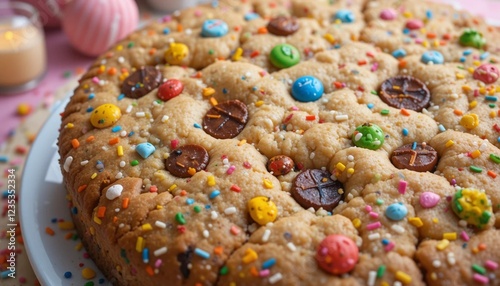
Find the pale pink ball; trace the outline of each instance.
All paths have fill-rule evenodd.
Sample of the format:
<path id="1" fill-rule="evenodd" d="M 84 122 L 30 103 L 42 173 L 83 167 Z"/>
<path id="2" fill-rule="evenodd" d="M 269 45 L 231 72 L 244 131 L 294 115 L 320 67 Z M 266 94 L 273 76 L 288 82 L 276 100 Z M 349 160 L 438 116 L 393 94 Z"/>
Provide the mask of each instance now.
<path id="1" fill-rule="evenodd" d="M 103 53 L 116 42 L 122 39 L 137 28 L 139 16 L 137 5 L 134 0 L 75 0 L 64 6 L 62 22 L 63 29 L 73 47 L 82 53 L 91 56 L 97 56 Z"/>

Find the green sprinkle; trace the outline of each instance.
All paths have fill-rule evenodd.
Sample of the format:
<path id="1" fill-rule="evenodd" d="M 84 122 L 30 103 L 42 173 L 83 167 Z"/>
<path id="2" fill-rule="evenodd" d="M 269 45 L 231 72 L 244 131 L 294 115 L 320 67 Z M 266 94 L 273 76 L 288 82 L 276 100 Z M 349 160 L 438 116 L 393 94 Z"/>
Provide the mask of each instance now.
<path id="1" fill-rule="evenodd" d="M 223 266 L 220 270 L 220 274 L 223 275 L 227 275 L 229 271 L 227 266 Z"/>
<path id="2" fill-rule="evenodd" d="M 66 71 L 63 73 L 63 77 L 66 78 L 72 77 L 71 76 L 71 72 L 70 71 Z"/>
<path id="3" fill-rule="evenodd" d="M 371 90 L 370 93 L 374 95 L 378 95 L 377 91 L 375 90 Z"/>
<path id="4" fill-rule="evenodd" d="M 85 283 L 84 286 L 94 286 L 94 282 L 93 281 L 89 281 Z"/>
<path id="5" fill-rule="evenodd" d="M 382 205 L 384 202 L 385 201 L 381 199 L 377 199 L 376 202 L 377 205 Z"/>
<path id="6" fill-rule="evenodd" d="M 500 164 L 500 156 L 495 154 L 490 154 L 489 157 L 494 163 L 499 164 Z"/>
<path id="7" fill-rule="evenodd" d="M 187 222 L 186 221 L 182 213 L 181 214 L 180 212 L 176 214 L 175 217 L 176 221 L 180 224 L 183 225 Z"/>
<path id="8" fill-rule="evenodd" d="M 472 267 L 473 271 L 474 271 L 480 274 L 486 274 L 486 269 L 483 267 L 477 264 L 473 264 Z"/>
<path id="9" fill-rule="evenodd" d="M 127 46 L 128 48 L 132 48 L 134 45 L 134 43 L 133 42 L 129 42 Z"/>
<path id="10" fill-rule="evenodd" d="M 130 165 L 132 166 L 136 166 L 140 163 L 139 162 L 138 160 L 134 160 L 130 162 Z"/>
<path id="11" fill-rule="evenodd" d="M 382 114 L 380 115 L 388 115 L 390 111 L 388 109 L 384 109 L 383 110 L 382 109 L 380 113 Z"/>
<path id="12" fill-rule="evenodd" d="M 194 206 L 194 210 L 196 213 L 200 213 L 201 211 L 201 207 L 199 206 Z"/>
<path id="13" fill-rule="evenodd" d="M 386 267 L 385 265 L 381 265 L 381 267 L 380 265 L 377 271 L 377 278 L 382 278 L 385 273 Z"/>
<path id="14" fill-rule="evenodd" d="M 495 108 L 496 106 L 496 104 L 491 103 L 487 105 L 491 108 Z"/>
<path id="15" fill-rule="evenodd" d="M 482 169 L 476 166 L 472 166 L 474 165 L 470 166 L 470 170 L 476 173 L 481 173 L 482 171 Z"/>
<path id="16" fill-rule="evenodd" d="M 214 54 L 214 50 L 212 49 L 210 49 L 208 53 L 211 55 L 213 55 Z"/>

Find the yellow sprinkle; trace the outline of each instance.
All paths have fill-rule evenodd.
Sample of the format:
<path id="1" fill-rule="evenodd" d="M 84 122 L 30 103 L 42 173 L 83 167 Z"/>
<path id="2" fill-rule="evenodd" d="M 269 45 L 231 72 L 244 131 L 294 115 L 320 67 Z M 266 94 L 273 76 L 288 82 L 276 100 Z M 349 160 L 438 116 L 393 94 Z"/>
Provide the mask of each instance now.
<path id="1" fill-rule="evenodd" d="M 498 86 L 495 88 L 495 92 L 500 92 L 500 86 Z"/>
<path id="2" fill-rule="evenodd" d="M 91 235 L 95 235 L 95 228 L 94 227 L 90 227 L 90 231 Z"/>
<path id="3" fill-rule="evenodd" d="M 81 243 L 79 243 L 75 246 L 75 250 L 77 251 L 81 251 L 79 250 L 83 249 L 83 243 L 79 242 Z"/>
<path id="4" fill-rule="evenodd" d="M 272 189 L 273 187 L 273 183 L 268 179 L 264 179 L 263 181 L 264 187 L 268 189 Z"/>
<path id="5" fill-rule="evenodd" d="M 93 279 L 96 275 L 95 271 L 90 268 L 83 268 L 82 271 L 82 276 L 83 278 L 88 280 Z"/>
<path id="6" fill-rule="evenodd" d="M 412 18 L 413 16 L 411 12 L 407 11 L 406 10 L 403 14 L 404 17 L 407 18 Z"/>
<path id="7" fill-rule="evenodd" d="M 119 51 L 123 50 L 123 46 L 122 45 L 118 45 L 116 48 L 117 51 Z"/>
<path id="8" fill-rule="evenodd" d="M 477 102 L 478 101 L 474 100 L 470 102 L 469 107 L 470 108 L 472 109 L 473 108 L 477 106 Z"/>
<path id="9" fill-rule="evenodd" d="M 427 32 L 428 31 L 424 28 L 421 28 L 420 30 L 422 34 L 426 34 Z"/>
<path id="10" fill-rule="evenodd" d="M 404 284 L 409 284 L 413 281 L 412 280 L 411 276 L 402 271 L 397 271 L 395 275 L 395 278 L 400 281 Z"/>
<path id="11" fill-rule="evenodd" d="M 241 146 L 247 143 L 246 139 L 244 139 L 238 142 L 238 146 Z"/>
<path id="12" fill-rule="evenodd" d="M 352 220 L 353 225 L 355 228 L 359 228 L 361 225 L 361 220 L 358 218 L 356 218 Z"/>
<path id="13" fill-rule="evenodd" d="M 210 103 L 214 106 L 218 105 L 218 104 L 217 100 L 213 97 L 210 98 Z"/>
<path id="14" fill-rule="evenodd" d="M 100 65 L 98 72 L 100 73 L 104 73 L 106 69 L 107 68 L 103 65 Z"/>
<path id="15" fill-rule="evenodd" d="M 474 62 L 473 60 L 473 65 L 478 66 L 482 65 L 481 64 L 481 61 L 475 60 Z"/>
<path id="16" fill-rule="evenodd" d="M 432 221 L 437 224 L 438 222 L 439 224 L 439 219 L 437 218 L 433 218 Z"/>
<path id="17" fill-rule="evenodd" d="M 264 101 L 260 100 L 256 102 L 255 105 L 257 107 L 259 107 L 263 105 L 264 103 Z"/>
<path id="18" fill-rule="evenodd" d="M 478 150 L 474 150 L 474 151 L 470 153 L 472 154 L 470 154 L 473 159 L 474 159 L 480 156 L 481 154 L 482 153 Z"/>
<path id="19" fill-rule="evenodd" d="M 494 111 L 490 111 L 489 116 L 491 118 L 495 118 L 496 116 L 496 112 Z"/>
<path id="20" fill-rule="evenodd" d="M 441 251 L 442 250 L 446 249 L 449 245 L 449 240 L 445 239 L 444 239 L 440 241 L 436 246 L 437 249 Z"/>
<path id="21" fill-rule="evenodd" d="M 129 73 L 127 72 L 122 73 L 119 77 L 119 80 L 122 82 L 127 78 L 129 77 Z"/>
<path id="22" fill-rule="evenodd" d="M 433 280 L 437 280 L 437 274 L 434 272 L 432 272 L 431 275 L 431 279 Z"/>
<path id="23" fill-rule="evenodd" d="M 189 167 L 187 172 L 188 172 L 189 175 L 194 176 L 192 175 L 196 174 L 196 169 L 191 167 Z"/>
<path id="24" fill-rule="evenodd" d="M 414 226 L 418 228 L 423 226 L 424 225 L 422 221 L 419 217 L 411 217 L 413 218 L 409 218 L 409 222 Z"/>
<path id="25" fill-rule="evenodd" d="M 497 92 L 494 91 L 496 90 L 492 88 L 492 90 L 491 88 L 488 92 L 489 95 L 493 95 Z"/>
<path id="26" fill-rule="evenodd" d="M 150 223 L 145 223 L 147 224 L 143 224 L 142 227 L 143 230 L 148 231 L 153 230 L 153 229 Z"/>
<path id="27" fill-rule="evenodd" d="M 161 181 L 165 180 L 166 178 L 166 176 L 162 173 L 160 172 L 162 171 L 157 171 L 154 173 L 154 177 L 160 180 Z"/>
<path id="28" fill-rule="evenodd" d="M 485 87 L 481 87 L 480 89 L 479 87 L 479 91 L 481 95 L 485 95 L 487 92 Z"/>
<path id="29" fill-rule="evenodd" d="M 354 172 L 355 171 L 354 168 L 348 168 L 347 173 L 352 175 Z"/>
<path id="30" fill-rule="evenodd" d="M 334 44 L 335 43 L 335 39 L 333 35 L 329 33 L 328 33 L 323 36 L 325 40 L 326 39 L 330 44 Z"/>
<path id="31" fill-rule="evenodd" d="M 242 257 L 242 261 L 246 264 L 250 263 L 257 260 L 258 259 L 258 255 L 257 254 L 253 249 L 249 248 L 245 251 L 245 254 L 243 258 Z"/>
<path id="32" fill-rule="evenodd" d="M 172 191 L 178 187 L 176 186 L 178 185 L 174 184 L 170 186 L 168 190 L 171 191 Z"/>
<path id="33" fill-rule="evenodd" d="M 143 237 L 139 236 L 137 239 L 136 244 L 136 251 L 140 253 L 143 249 L 143 245 L 144 241 Z"/>
<path id="34" fill-rule="evenodd" d="M 215 181 L 215 177 L 211 175 L 207 177 L 207 185 L 210 186 L 214 186 L 216 182 Z"/>
<path id="35" fill-rule="evenodd" d="M 69 123 L 64 127 L 68 129 L 74 128 L 74 124 L 73 123 Z"/>
<path id="36" fill-rule="evenodd" d="M 473 253 L 475 254 L 479 253 L 479 249 L 476 247 L 475 246 L 472 250 Z"/>
<path id="37" fill-rule="evenodd" d="M 336 164 L 336 168 L 341 171 L 344 171 L 346 167 L 343 163 L 339 162 Z"/>
<path id="38" fill-rule="evenodd" d="M 233 62 L 234 61 L 238 61 L 242 58 L 243 50 L 243 49 L 239 47 L 235 52 L 232 57 Z"/>
<path id="39" fill-rule="evenodd" d="M 388 282 L 384 281 L 382 281 L 380 285 L 383 286 L 390 286 L 390 284 Z"/>
<path id="40" fill-rule="evenodd" d="M 434 47 L 439 47 L 440 46 L 440 42 L 438 40 L 434 40 L 434 41 L 433 43 Z"/>
<path id="41" fill-rule="evenodd" d="M 91 176 L 91 179 L 95 179 L 97 177 L 97 173 L 93 173 Z"/>
<path id="42" fill-rule="evenodd" d="M 450 233 L 443 233 L 443 239 L 445 239 L 451 241 L 456 240 L 457 238 L 457 234 L 456 232 L 452 232 Z"/>
<path id="43" fill-rule="evenodd" d="M 63 222 L 58 222 L 58 227 L 63 230 L 72 230 L 74 229 L 74 225 L 72 221 L 61 221 Z"/>
<path id="44" fill-rule="evenodd" d="M 472 90 L 472 88 L 471 87 L 467 85 L 463 85 L 462 88 L 462 89 L 464 92 L 468 92 Z"/>
<path id="45" fill-rule="evenodd" d="M 117 154 L 118 156 L 122 156 L 124 155 L 123 148 L 121 145 L 119 146 L 117 146 Z"/>
<path id="46" fill-rule="evenodd" d="M 342 21 L 339 19 L 337 19 L 333 22 L 335 22 L 335 24 L 342 24 Z"/>
<path id="47" fill-rule="evenodd" d="M 459 73 L 457 73 L 456 76 L 457 79 L 464 79 L 465 76 L 463 74 Z"/>
<path id="48" fill-rule="evenodd" d="M 214 94 L 215 93 L 215 89 L 214 89 L 210 87 L 206 87 L 208 88 L 203 88 L 202 92 L 203 96 L 210 96 Z"/>
<path id="49" fill-rule="evenodd" d="M 422 43 L 422 47 L 423 46 L 427 48 L 429 47 L 429 42 L 426 40 L 425 39 Z"/>
<path id="50" fill-rule="evenodd" d="M 163 209 L 163 206 L 161 205 L 157 205 L 156 208 L 158 210 Z"/>
<path id="51" fill-rule="evenodd" d="M 94 222 L 100 225 L 102 224 L 102 223 L 101 219 L 96 216 L 93 217 Z"/>
<path id="52" fill-rule="evenodd" d="M 453 144 L 454 146 L 454 141 L 450 139 L 451 140 L 449 140 L 445 143 L 445 147 L 447 147 L 447 148 L 452 146 Z"/>
<path id="53" fill-rule="evenodd" d="M 473 74 L 474 72 L 474 68 L 470 67 L 467 69 L 470 74 Z"/>

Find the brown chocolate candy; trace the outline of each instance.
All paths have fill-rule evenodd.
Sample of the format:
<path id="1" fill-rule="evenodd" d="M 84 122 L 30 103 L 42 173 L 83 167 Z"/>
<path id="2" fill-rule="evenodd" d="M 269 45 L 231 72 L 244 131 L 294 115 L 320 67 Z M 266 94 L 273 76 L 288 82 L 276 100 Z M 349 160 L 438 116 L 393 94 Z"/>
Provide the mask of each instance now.
<path id="1" fill-rule="evenodd" d="M 248 113 L 246 105 L 242 102 L 238 100 L 232 100 L 224 102 L 218 104 L 209 110 L 205 116 L 202 123 L 204 131 L 216 139 L 224 139 L 233 138 L 239 134 L 242 131 L 246 124 L 248 119 Z"/>
<path id="2" fill-rule="evenodd" d="M 411 143 L 402 146 L 393 151 L 391 157 L 391 161 L 393 165 L 400 169 L 407 169 L 415 171 L 420 172 L 432 171 L 436 165 L 438 161 L 438 155 L 435 149 L 425 143 Z"/>
<path id="3" fill-rule="evenodd" d="M 273 173 L 274 176 L 286 175 L 287 174 L 294 168 L 294 164 L 293 160 L 289 157 L 284 155 L 278 155 L 271 158 L 268 163 L 267 166 L 268 171 Z"/>
<path id="4" fill-rule="evenodd" d="M 296 18 L 294 17 L 279 16 L 270 20 L 269 24 L 268 22 L 267 28 L 268 32 L 278 36 L 287 36 L 295 33 L 300 27 L 300 26 Z"/>
<path id="5" fill-rule="evenodd" d="M 166 167 L 169 172 L 178 177 L 185 178 L 193 176 L 197 172 L 203 170 L 207 167 L 209 161 L 209 157 L 208 153 L 202 146 L 196 145 L 184 145 L 172 151 L 169 156 L 166 160 Z"/>
<path id="6" fill-rule="evenodd" d="M 135 99 L 140 98 L 159 86 L 163 80 L 163 76 L 161 71 L 152 66 L 147 66 L 137 70 L 124 80 L 121 91 L 126 97 L 133 98 Z"/>
<path id="7" fill-rule="evenodd" d="M 342 183 L 338 181 L 334 181 L 329 177 L 331 176 L 329 172 L 318 169 L 309 169 L 303 171 L 297 175 L 293 182 L 291 190 L 292 197 L 303 207 L 306 209 L 313 207 L 316 211 L 321 207 L 328 211 L 332 211 L 339 203 L 342 200 L 344 192 L 339 193 L 339 190 L 343 189 Z"/>
<path id="8" fill-rule="evenodd" d="M 389 78 L 382 83 L 379 95 L 382 101 L 391 106 L 397 108 L 404 108 L 420 112 L 429 105 L 430 97 L 430 93 L 426 85 L 416 78 L 409 76 L 395 76 L 397 77 Z"/>

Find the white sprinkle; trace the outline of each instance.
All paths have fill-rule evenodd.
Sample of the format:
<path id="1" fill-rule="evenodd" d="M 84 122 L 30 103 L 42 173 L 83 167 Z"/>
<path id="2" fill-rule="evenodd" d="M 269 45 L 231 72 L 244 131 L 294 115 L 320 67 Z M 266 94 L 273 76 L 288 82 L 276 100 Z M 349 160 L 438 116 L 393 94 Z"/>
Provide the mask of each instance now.
<path id="1" fill-rule="evenodd" d="M 228 215 L 235 214 L 237 210 L 236 211 L 236 207 L 233 206 L 233 207 L 226 208 L 224 211 L 225 214 Z"/>
<path id="2" fill-rule="evenodd" d="M 190 29 L 186 29 L 185 31 L 186 35 L 191 35 L 192 34 L 192 30 Z"/>
<path id="3" fill-rule="evenodd" d="M 313 160 L 315 156 L 315 152 L 311 152 L 309 156 L 310 159 Z"/>
<path id="4" fill-rule="evenodd" d="M 362 138 L 363 134 L 360 132 L 356 134 L 354 139 L 356 140 L 354 141 L 358 141 Z"/>
<path id="5" fill-rule="evenodd" d="M 447 260 L 448 264 L 453 265 L 455 265 L 456 261 L 455 257 L 453 252 L 449 252 L 447 256 Z"/>
<path id="6" fill-rule="evenodd" d="M 124 57 L 120 56 L 118 59 L 119 64 L 120 63 L 124 63 L 125 61 Z"/>
<path id="7" fill-rule="evenodd" d="M 103 146 L 100 148 L 104 151 L 107 151 L 108 149 L 108 147 L 107 146 Z"/>
<path id="8" fill-rule="evenodd" d="M 115 179 L 119 179 L 123 178 L 123 176 L 122 172 L 119 172 L 115 175 Z"/>
<path id="9" fill-rule="evenodd" d="M 367 284 L 369 286 L 374 286 L 375 284 L 376 277 L 377 273 L 376 271 L 369 271 L 368 279 Z"/>
<path id="10" fill-rule="evenodd" d="M 84 166 L 90 162 L 87 160 L 83 160 L 85 161 L 81 161 L 80 164 L 82 166 Z"/>
<path id="11" fill-rule="evenodd" d="M 395 281 L 393 284 L 393 286 L 402 286 L 402 282 L 398 281 Z"/>
<path id="12" fill-rule="evenodd" d="M 120 132 L 120 136 L 123 137 L 127 136 L 127 131 L 124 130 Z"/>
<path id="13" fill-rule="evenodd" d="M 290 251 L 295 252 L 297 249 L 293 242 L 289 242 L 288 244 L 287 242 L 287 246 Z"/>
<path id="14" fill-rule="evenodd" d="M 164 123 L 169 120 L 169 116 L 168 115 L 164 115 L 161 120 L 162 123 Z"/>
<path id="15" fill-rule="evenodd" d="M 126 113 L 130 113 L 132 111 L 133 107 L 132 105 L 128 105 L 126 109 Z"/>
<path id="16" fill-rule="evenodd" d="M 432 264 L 434 266 L 432 267 L 439 268 L 441 266 L 441 262 L 438 260 L 434 260 Z"/>
<path id="17" fill-rule="evenodd" d="M 468 223 L 466 222 L 468 221 L 463 220 L 459 220 L 458 224 L 462 227 L 466 227 Z"/>
<path id="18" fill-rule="evenodd" d="M 485 151 L 486 150 L 488 145 L 486 144 L 488 143 L 484 142 L 480 145 L 479 150 L 481 151 Z"/>
<path id="19" fill-rule="evenodd" d="M 266 229 L 264 232 L 263 237 L 262 235 L 262 240 L 263 242 L 267 242 L 270 236 L 271 232 L 271 230 L 270 229 Z"/>
<path id="20" fill-rule="evenodd" d="M 347 160 L 351 162 L 354 161 L 354 156 L 352 155 L 348 155 L 347 158 Z"/>
<path id="21" fill-rule="evenodd" d="M 64 170 L 67 172 L 69 172 L 69 168 L 72 162 L 73 162 L 73 158 L 74 157 L 70 156 L 68 157 L 67 157 L 63 166 Z"/>
<path id="22" fill-rule="evenodd" d="M 344 121 L 349 119 L 348 115 L 336 115 L 335 118 L 336 121 Z"/>
<path id="23" fill-rule="evenodd" d="M 120 223 L 119 226 L 119 228 L 122 228 L 126 225 L 124 223 Z"/>
<path id="24" fill-rule="evenodd" d="M 269 282 L 272 284 L 274 284 L 282 279 L 282 274 L 279 272 L 273 275 L 269 278 Z"/>
<path id="25" fill-rule="evenodd" d="M 120 161 L 119 166 L 123 168 L 124 166 L 125 168 L 126 162 L 125 161 Z"/>
<path id="26" fill-rule="evenodd" d="M 458 99 L 458 97 L 459 97 L 457 93 L 454 93 L 450 95 L 450 98 L 453 99 Z"/>
<path id="27" fill-rule="evenodd" d="M 218 218 L 218 216 L 217 212 L 213 211 L 211 211 L 211 219 L 214 220 Z"/>
<path id="28" fill-rule="evenodd" d="M 123 190 L 123 186 L 119 184 L 109 187 L 108 190 L 106 192 L 106 198 L 109 200 L 113 200 L 119 197 L 121 194 Z"/>
<path id="29" fill-rule="evenodd" d="M 369 240 L 373 240 L 380 239 L 380 234 L 378 233 L 371 233 L 368 237 Z"/>
<path id="30" fill-rule="evenodd" d="M 223 164 L 226 165 L 230 164 L 229 163 L 229 160 L 226 158 L 223 159 Z"/>
<path id="31" fill-rule="evenodd" d="M 116 213 L 120 212 L 120 208 L 116 208 L 115 211 Z"/>
<path id="32" fill-rule="evenodd" d="M 136 117 L 142 118 L 145 117 L 145 112 L 144 112 L 140 111 L 142 112 L 137 112 L 135 113 Z"/>
<path id="33" fill-rule="evenodd" d="M 209 231 L 207 230 L 203 230 L 203 237 L 208 238 L 209 236 Z"/>
<path id="34" fill-rule="evenodd" d="M 157 256 L 159 256 L 166 253 L 167 251 L 167 247 L 162 247 L 154 251 L 154 255 Z"/>
<path id="35" fill-rule="evenodd" d="M 405 230 L 402 226 L 395 224 L 393 225 L 392 225 L 391 229 L 397 233 L 399 234 L 403 234 L 405 231 Z"/>
<path id="36" fill-rule="evenodd" d="M 157 220 L 156 222 L 155 220 L 155 226 L 160 227 L 158 228 L 165 229 L 166 227 L 166 223 Z"/>

